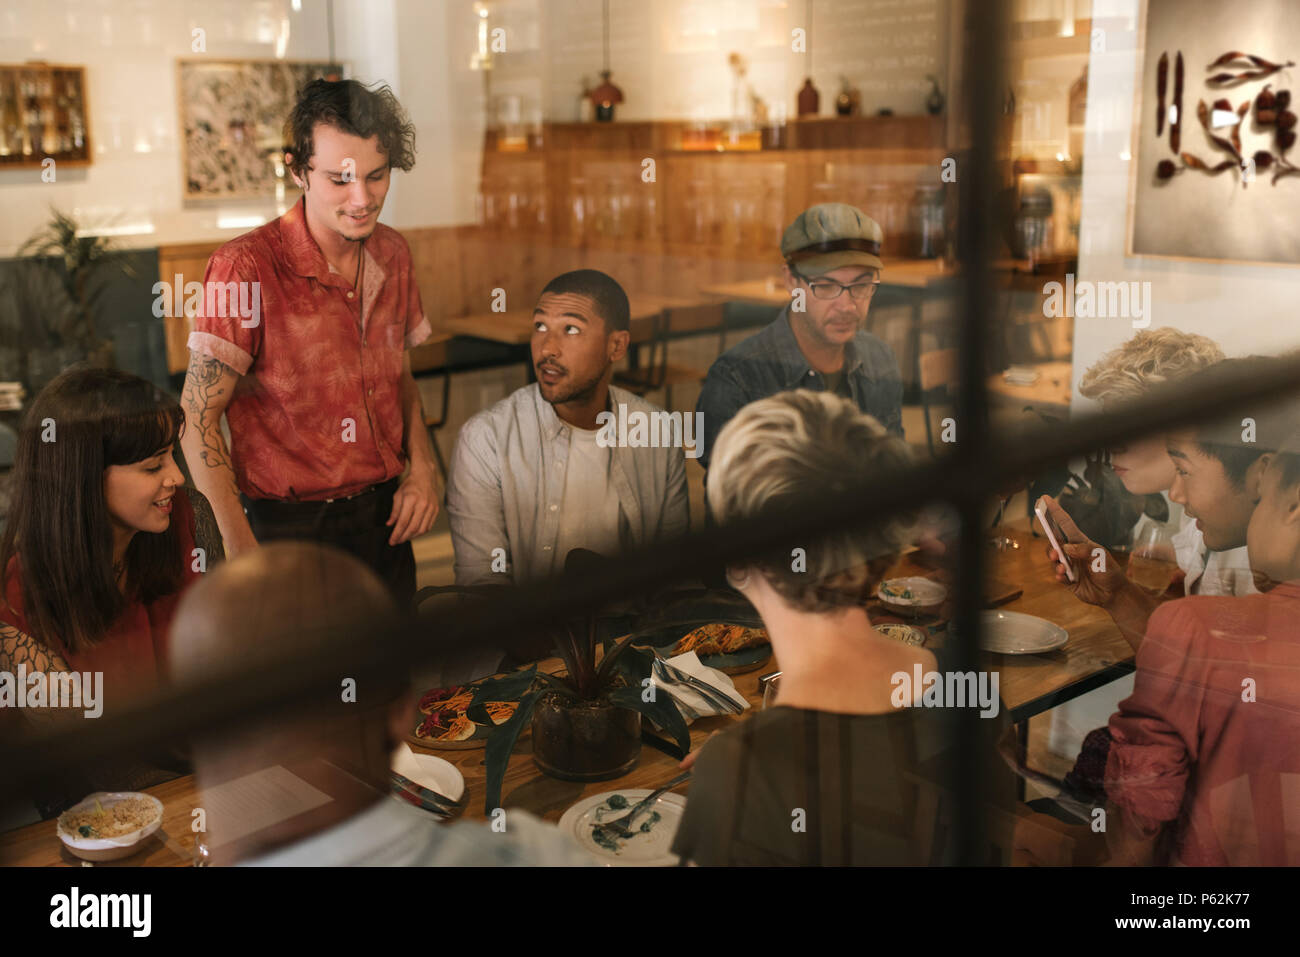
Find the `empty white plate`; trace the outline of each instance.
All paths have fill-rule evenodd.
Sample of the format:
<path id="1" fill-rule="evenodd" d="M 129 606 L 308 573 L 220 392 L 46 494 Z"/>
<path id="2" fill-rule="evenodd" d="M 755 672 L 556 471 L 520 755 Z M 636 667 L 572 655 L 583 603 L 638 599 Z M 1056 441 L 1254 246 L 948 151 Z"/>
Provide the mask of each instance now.
<path id="1" fill-rule="evenodd" d="M 991 610 L 981 613 L 982 636 L 981 647 L 986 650 L 1003 654 L 1032 654 L 1048 652 L 1064 646 L 1068 640 L 1068 632 L 1050 621 L 1029 614 L 1000 610 Z"/>

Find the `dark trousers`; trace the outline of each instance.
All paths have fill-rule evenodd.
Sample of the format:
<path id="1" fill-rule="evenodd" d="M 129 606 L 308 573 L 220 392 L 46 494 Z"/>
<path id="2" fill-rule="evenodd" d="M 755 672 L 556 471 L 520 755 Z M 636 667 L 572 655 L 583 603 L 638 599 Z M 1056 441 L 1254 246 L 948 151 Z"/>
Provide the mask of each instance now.
<path id="1" fill-rule="evenodd" d="M 254 535 L 259 542 L 282 540 L 310 540 L 337 547 L 351 554 L 375 571 L 390 588 L 403 611 L 410 609 L 416 589 L 415 559 L 410 541 L 392 547 L 387 543 L 393 529 L 385 524 L 392 512 L 393 498 L 400 480 L 394 478 L 346 500 L 299 502 L 251 499 L 241 496 Z"/>

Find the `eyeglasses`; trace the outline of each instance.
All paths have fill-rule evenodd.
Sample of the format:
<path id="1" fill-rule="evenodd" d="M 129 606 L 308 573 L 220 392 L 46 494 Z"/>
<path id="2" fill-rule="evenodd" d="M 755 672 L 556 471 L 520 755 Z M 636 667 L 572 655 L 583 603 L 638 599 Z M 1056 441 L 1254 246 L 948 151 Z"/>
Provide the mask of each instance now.
<path id="1" fill-rule="evenodd" d="M 853 301 L 862 301 L 871 299 L 881 282 L 879 271 L 873 271 L 869 280 L 846 285 L 833 280 L 823 278 L 809 279 L 798 272 L 791 269 L 796 278 L 807 284 L 816 299 L 823 300 L 836 300 L 847 288 Z"/>

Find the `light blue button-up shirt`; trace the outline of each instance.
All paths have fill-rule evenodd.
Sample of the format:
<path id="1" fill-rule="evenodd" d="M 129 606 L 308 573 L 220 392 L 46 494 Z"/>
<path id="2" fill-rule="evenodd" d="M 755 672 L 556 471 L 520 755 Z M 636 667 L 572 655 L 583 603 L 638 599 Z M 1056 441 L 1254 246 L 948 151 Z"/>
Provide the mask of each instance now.
<path id="1" fill-rule="evenodd" d="M 563 571 L 565 556 L 557 554 L 569 457 L 570 431 L 533 383 L 472 417 L 461 430 L 452 462 L 446 502 L 455 554 L 455 576 L 457 585 L 535 582 Z M 689 500 L 685 476 L 684 453 L 681 447 L 628 447 L 612 446 L 609 479 L 619 500 L 619 543 L 624 552 L 685 536 L 689 526 Z M 609 387 L 610 411 L 662 415 L 664 411 L 627 391 Z"/>

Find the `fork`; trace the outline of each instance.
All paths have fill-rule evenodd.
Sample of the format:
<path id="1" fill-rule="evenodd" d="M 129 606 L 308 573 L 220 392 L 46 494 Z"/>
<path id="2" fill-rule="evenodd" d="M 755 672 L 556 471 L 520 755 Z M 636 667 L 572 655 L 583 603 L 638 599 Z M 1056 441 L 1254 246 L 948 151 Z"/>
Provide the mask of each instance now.
<path id="1" fill-rule="evenodd" d="M 728 696 L 712 686 L 690 674 L 672 666 L 662 659 L 656 659 L 652 666 L 659 678 L 669 684 L 686 685 L 695 689 L 709 704 L 730 714 L 741 714 L 744 709 Z"/>
<path id="2" fill-rule="evenodd" d="M 633 806 L 629 812 L 621 817 L 610 821 L 600 823 L 593 826 L 593 831 L 597 832 L 611 830 L 620 837 L 626 839 L 632 837 L 636 833 L 626 826 L 633 818 L 655 802 L 662 795 L 690 779 L 692 773 L 688 771 L 675 778 L 667 784 L 653 791 L 646 797 Z"/>

